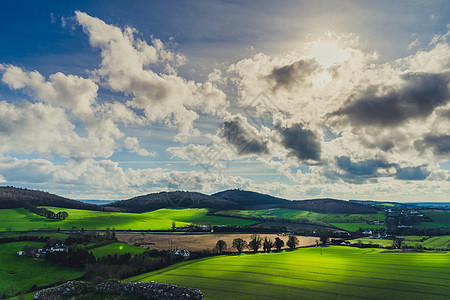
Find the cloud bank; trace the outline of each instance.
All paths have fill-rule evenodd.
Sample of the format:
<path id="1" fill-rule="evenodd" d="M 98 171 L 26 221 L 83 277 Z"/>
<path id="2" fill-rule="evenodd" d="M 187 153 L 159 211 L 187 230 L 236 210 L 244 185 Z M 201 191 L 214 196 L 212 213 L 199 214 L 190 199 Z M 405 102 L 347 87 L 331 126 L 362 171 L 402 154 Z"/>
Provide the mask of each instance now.
<path id="1" fill-rule="evenodd" d="M 0 183 L 34 184 L 64 191 L 70 186 L 79 186 L 77 193 L 86 197 L 94 195 L 134 195 L 151 190 L 182 188 L 213 192 L 219 189 L 243 187 L 299 199 L 305 195 L 326 196 L 353 195 L 358 184 L 358 193 L 382 197 L 390 193 L 410 195 L 408 186 L 421 184 L 426 193 L 450 194 L 449 171 L 441 166 L 450 160 L 450 47 L 447 41 L 448 33 L 438 35 L 425 47 L 414 41 L 408 49 L 412 54 L 389 62 L 378 62 L 379 54 L 367 50 L 356 35 L 328 35 L 313 42 L 300 43 L 298 47 L 283 53 L 256 53 L 238 61 L 214 65 L 204 81 L 193 80 L 180 70 L 189 59 L 157 38 L 151 37 L 148 42 L 137 29 L 127 26 L 122 28 L 76 10 L 74 20 L 84 33 L 93 51 L 99 55 L 99 64 L 81 74 L 47 73 L 8 64 L 0 64 L 1 83 L 24 100 L 0 98 Z M 127 167 L 117 157 L 140 160 L 167 156 L 187 162 L 188 168 L 177 168 L 168 164 L 161 167 Z M 245 163 L 258 163 L 255 173 L 264 168 L 277 175 L 265 181 L 238 175 L 250 170 L 241 166 Z M 228 169 L 234 160 L 237 164 Z"/>

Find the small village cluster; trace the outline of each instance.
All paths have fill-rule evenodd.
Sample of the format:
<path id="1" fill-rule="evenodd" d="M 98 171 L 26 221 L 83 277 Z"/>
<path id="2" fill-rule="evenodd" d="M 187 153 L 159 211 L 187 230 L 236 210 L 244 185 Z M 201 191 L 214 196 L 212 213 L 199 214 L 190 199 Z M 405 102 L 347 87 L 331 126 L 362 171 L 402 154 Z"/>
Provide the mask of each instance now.
<path id="1" fill-rule="evenodd" d="M 47 248 L 39 248 L 29 247 L 17 252 L 17 255 L 24 255 L 35 258 L 43 258 L 48 254 L 46 253 L 61 252 L 65 252 L 69 251 L 67 245 L 63 244 L 56 244 L 52 246 Z"/>

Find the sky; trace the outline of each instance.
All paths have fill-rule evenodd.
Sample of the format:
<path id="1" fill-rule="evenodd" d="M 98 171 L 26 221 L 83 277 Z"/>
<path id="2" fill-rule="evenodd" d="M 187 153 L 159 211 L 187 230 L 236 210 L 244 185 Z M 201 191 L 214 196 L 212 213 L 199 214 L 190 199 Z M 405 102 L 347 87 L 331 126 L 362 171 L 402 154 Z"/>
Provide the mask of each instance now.
<path id="1" fill-rule="evenodd" d="M 12 1 L 0 1 L 0 185 L 39 189 L 74 199 L 116 200 L 159 191 L 186 190 L 210 194 L 227 189 L 244 189 L 295 200 L 328 197 L 332 198 L 408 202 L 450 202 L 450 5 L 447 1 L 199 1 Z"/>

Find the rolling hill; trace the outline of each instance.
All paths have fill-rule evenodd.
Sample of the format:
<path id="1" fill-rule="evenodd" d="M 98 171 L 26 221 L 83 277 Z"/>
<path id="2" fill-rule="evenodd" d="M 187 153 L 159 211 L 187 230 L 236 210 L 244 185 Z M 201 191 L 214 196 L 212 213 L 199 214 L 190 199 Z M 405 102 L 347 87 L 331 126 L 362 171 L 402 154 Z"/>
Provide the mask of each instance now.
<path id="1" fill-rule="evenodd" d="M 292 200 L 292 201 L 255 192 L 239 190 L 228 190 L 211 195 L 213 196 L 237 203 L 245 209 L 251 209 L 284 208 L 290 209 L 310 211 L 321 213 L 335 213 L 358 214 L 370 214 L 377 213 L 378 209 L 374 207 L 358 203 L 341 200 L 331 199 Z"/>
<path id="2" fill-rule="evenodd" d="M 283 205 L 283 208 L 285 208 L 310 211 L 322 213 L 332 213 L 336 214 L 340 213 L 351 214 L 375 214 L 380 210 L 375 207 L 347 201 L 332 199 L 312 199 L 310 200 L 303 200 L 291 201 Z"/>
<path id="3" fill-rule="evenodd" d="M 132 212 L 139 213 L 151 211 L 163 208 L 172 208 L 176 207 L 185 208 L 206 208 L 216 210 L 229 210 L 246 209 L 251 210 L 277 208 L 283 208 L 316 212 L 321 213 L 369 214 L 376 213 L 379 209 L 373 206 L 362 204 L 355 202 L 332 199 L 288 200 L 265 194 L 249 191 L 237 190 L 227 190 L 210 195 L 194 192 L 179 191 L 171 192 L 162 192 L 149 194 L 136 197 L 130 199 L 117 201 L 102 205 L 98 205 L 69 199 L 45 192 L 34 190 L 10 187 L 0 187 L 0 208 L 22 208 L 25 202 L 38 206 L 47 206 L 100 211 L 100 210 L 120 212 Z"/>
<path id="4" fill-rule="evenodd" d="M 67 208 L 91 210 L 102 210 L 103 208 L 98 205 L 85 203 L 80 201 L 73 200 L 45 192 L 36 190 L 26 189 L 11 187 L 0 187 L 0 209 L 9 208 L 20 208 L 24 207 L 24 203 L 28 203 L 37 206 L 54 206 L 63 208 Z"/>
<path id="5" fill-rule="evenodd" d="M 279 198 L 268 195 L 250 191 L 245 191 L 236 189 L 234 190 L 228 190 L 216 193 L 211 196 L 216 197 L 233 202 L 241 206 L 245 209 L 259 209 L 274 208 L 279 207 L 290 202 L 291 201 Z"/>
<path id="6" fill-rule="evenodd" d="M 118 201 L 105 205 L 105 210 L 111 211 L 144 212 L 164 208 L 172 207 L 193 208 L 229 209 L 240 209 L 241 207 L 238 203 L 208 195 L 195 192 L 174 191 L 176 192 L 163 192 L 150 194 L 136 197 L 126 200 Z"/>

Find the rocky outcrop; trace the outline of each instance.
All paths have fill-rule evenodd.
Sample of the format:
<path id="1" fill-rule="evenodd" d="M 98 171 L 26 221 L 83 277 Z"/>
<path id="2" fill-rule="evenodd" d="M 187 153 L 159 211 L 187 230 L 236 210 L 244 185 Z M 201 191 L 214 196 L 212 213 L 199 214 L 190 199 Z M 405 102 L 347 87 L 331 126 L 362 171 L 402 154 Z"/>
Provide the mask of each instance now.
<path id="1" fill-rule="evenodd" d="M 85 294 L 95 290 L 95 286 L 88 282 L 73 281 L 69 281 L 59 286 L 43 289 L 35 294 L 33 299 L 54 300 L 74 297 L 75 296 Z"/>
<path id="2" fill-rule="evenodd" d="M 67 299 L 81 297 L 86 294 L 105 295 L 127 295 L 136 297 L 140 299 L 147 299 L 158 300 L 167 299 L 182 300 L 193 299 L 198 300 L 203 299 L 203 295 L 201 291 L 197 289 L 178 287 L 174 285 L 166 284 L 162 284 L 154 282 L 136 282 L 124 283 L 116 281 L 107 281 L 95 286 L 90 283 L 73 281 L 70 281 L 59 286 L 42 290 L 35 294 L 34 299 L 47 300 Z"/>

